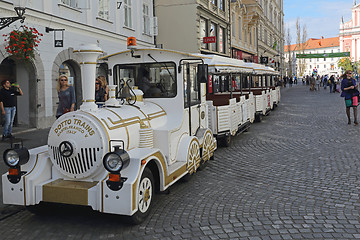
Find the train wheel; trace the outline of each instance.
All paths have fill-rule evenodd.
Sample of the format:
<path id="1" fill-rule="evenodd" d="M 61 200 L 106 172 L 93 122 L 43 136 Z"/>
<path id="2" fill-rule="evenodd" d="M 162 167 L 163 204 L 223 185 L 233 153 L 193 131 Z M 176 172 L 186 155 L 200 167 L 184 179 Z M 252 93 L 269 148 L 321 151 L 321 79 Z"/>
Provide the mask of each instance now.
<path id="1" fill-rule="evenodd" d="M 201 156 L 203 161 L 205 162 L 209 160 L 210 158 L 211 151 L 213 143 L 213 136 L 211 132 L 209 131 L 207 131 L 203 139 L 202 156 Z"/>
<path id="2" fill-rule="evenodd" d="M 143 222 L 149 214 L 154 196 L 154 179 L 152 173 L 149 168 L 145 168 L 145 169 L 141 177 L 141 178 L 137 194 L 138 204 L 138 211 L 132 216 L 131 217 L 131 221 L 135 224 L 139 224 Z"/>
<path id="3" fill-rule="evenodd" d="M 231 136 L 230 134 L 220 139 L 221 145 L 224 147 L 229 147 L 231 144 Z"/>
<path id="4" fill-rule="evenodd" d="M 261 114 L 255 114 L 255 122 L 261 122 L 262 118 Z"/>
<path id="5" fill-rule="evenodd" d="M 199 144 L 197 140 L 192 140 L 189 147 L 188 152 L 187 163 L 187 167 L 189 174 L 191 174 L 195 173 L 200 164 L 200 149 Z"/>

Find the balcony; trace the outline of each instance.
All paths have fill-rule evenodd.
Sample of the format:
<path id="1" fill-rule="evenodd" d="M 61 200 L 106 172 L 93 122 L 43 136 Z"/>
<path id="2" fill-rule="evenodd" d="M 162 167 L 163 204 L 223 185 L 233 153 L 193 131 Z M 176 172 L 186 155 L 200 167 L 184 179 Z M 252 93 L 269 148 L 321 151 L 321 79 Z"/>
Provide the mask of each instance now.
<path id="1" fill-rule="evenodd" d="M 257 0 L 243 0 L 242 2 L 245 9 L 245 12 L 243 20 L 244 24 L 251 26 L 257 24 L 258 20 L 259 20 L 262 13 L 262 9 L 260 5 L 258 4 Z"/>

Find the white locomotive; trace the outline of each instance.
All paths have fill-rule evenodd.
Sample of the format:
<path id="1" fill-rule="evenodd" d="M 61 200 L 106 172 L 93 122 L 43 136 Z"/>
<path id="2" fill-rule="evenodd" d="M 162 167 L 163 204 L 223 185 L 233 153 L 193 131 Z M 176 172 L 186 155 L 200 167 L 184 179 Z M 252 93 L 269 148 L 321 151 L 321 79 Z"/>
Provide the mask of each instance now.
<path id="1" fill-rule="evenodd" d="M 199 167 L 212 157 L 216 148 L 216 141 L 208 125 L 205 91 L 206 83 L 199 83 L 199 76 L 206 74 L 201 67 L 203 62 L 200 57 L 171 51 L 154 49 L 131 50 L 107 56 L 110 69 L 113 69 L 114 82 L 120 86 L 117 91 L 115 85 L 110 85 L 110 99 L 99 109 L 94 100 L 96 61 L 101 51 L 98 47 L 87 45 L 76 51 L 80 56 L 82 68 L 83 103 L 79 110 L 65 114 L 55 121 L 49 133 L 48 145 L 30 150 L 28 155 L 27 150 L 18 146 L 5 152 L 4 157 L 5 162 L 10 168 L 9 172 L 2 176 L 4 204 L 15 204 L 29 206 L 45 202 L 84 205 L 101 212 L 132 216 L 134 222 L 139 223 L 148 215 L 155 190 L 163 191 L 187 174 L 194 174 Z M 147 76 L 149 84 L 141 90 L 136 88 L 145 85 L 141 82 Z M 116 99 L 117 94 L 122 100 Z"/>
<path id="2" fill-rule="evenodd" d="M 133 49 L 103 57 L 109 64 L 109 75 L 114 82 L 109 87 L 109 99 L 101 109 L 95 104 L 95 75 L 98 56 L 103 52 L 95 45 L 83 45 L 77 51 L 81 60 L 83 95 L 83 103 L 77 111 L 65 114 L 55 121 L 49 133 L 48 145 L 29 150 L 18 145 L 4 152 L 4 160 L 10 171 L 2 176 L 3 198 L 4 203 L 31 206 L 44 202 L 84 205 L 101 212 L 131 216 L 132 222 L 139 223 L 148 216 L 155 191 L 164 191 L 181 178 L 194 173 L 213 156 L 217 146 L 217 138 L 228 144 L 232 135 L 247 129 L 250 123 L 254 121 L 256 113 L 266 114 L 280 99 L 279 88 L 269 87 L 258 89 L 222 89 L 225 91 L 215 91 L 215 79 L 229 83 L 250 83 L 253 79 L 254 68 L 261 65 L 249 66 L 238 60 L 184 53 L 161 49 Z M 273 70 L 264 68 L 258 70 L 257 80 L 271 85 Z"/>

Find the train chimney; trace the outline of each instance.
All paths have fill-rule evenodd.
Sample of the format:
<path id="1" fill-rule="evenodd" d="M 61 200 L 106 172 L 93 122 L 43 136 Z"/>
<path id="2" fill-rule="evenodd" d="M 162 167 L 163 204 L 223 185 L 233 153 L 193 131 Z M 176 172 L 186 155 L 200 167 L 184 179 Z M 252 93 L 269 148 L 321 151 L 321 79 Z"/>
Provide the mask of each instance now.
<path id="1" fill-rule="evenodd" d="M 80 62 L 81 70 L 82 92 L 83 96 L 83 102 L 79 109 L 84 110 L 94 110 L 98 108 L 95 102 L 95 87 L 96 69 L 97 59 L 100 54 L 103 53 L 102 49 L 95 44 L 85 44 L 87 45 L 81 44 L 78 50 L 74 50 L 74 53 L 78 54 Z"/>

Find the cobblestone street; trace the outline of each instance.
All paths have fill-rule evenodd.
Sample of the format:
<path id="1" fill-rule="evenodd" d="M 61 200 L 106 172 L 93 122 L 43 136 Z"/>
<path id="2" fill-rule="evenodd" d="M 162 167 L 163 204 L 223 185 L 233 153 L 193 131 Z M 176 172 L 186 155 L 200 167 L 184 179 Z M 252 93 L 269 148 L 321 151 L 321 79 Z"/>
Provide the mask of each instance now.
<path id="1" fill-rule="evenodd" d="M 170 194 L 157 195 L 150 216 L 143 224 L 135 226 L 127 225 L 123 218 L 98 213 L 78 207 L 70 207 L 56 208 L 43 216 L 37 216 L 22 208 L 16 213 L 0 220 L 0 239 L 155 239 L 244 239 L 248 240 L 305 239 L 360 239 L 359 204 L 360 173 L 359 140 L 360 126 L 348 125 L 345 110 L 345 104 L 339 93 L 329 93 L 329 88 L 310 93 L 308 86 L 299 85 L 291 88 L 282 89 L 282 97 L 279 106 L 259 123 L 252 124 L 249 131 L 233 138 L 230 148 L 219 148 L 215 154 L 215 160 L 210 161 L 207 167 L 193 176 L 188 182 L 179 182 L 170 188 Z"/>

